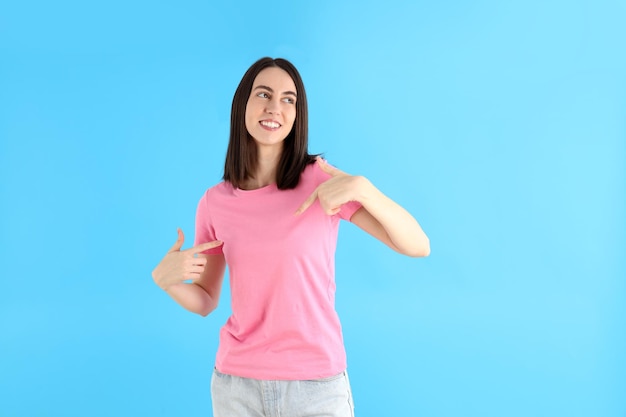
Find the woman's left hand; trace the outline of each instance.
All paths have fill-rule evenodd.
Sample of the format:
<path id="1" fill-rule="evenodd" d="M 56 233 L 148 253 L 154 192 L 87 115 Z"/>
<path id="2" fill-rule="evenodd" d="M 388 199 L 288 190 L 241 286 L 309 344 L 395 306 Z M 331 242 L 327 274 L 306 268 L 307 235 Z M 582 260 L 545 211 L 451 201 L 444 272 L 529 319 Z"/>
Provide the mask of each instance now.
<path id="1" fill-rule="evenodd" d="M 361 176 L 352 176 L 330 165 L 319 156 L 317 162 L 321 169 L 332 177 L 330 179 L 320 184 L 298 209 L 295 214 L 299 215 L 309 208 L 317 199 L 325 213 L 329 215 L 337 214 L 341 210 L 341 206 L 351 201 L 359 201 L 364 189 L 369 183 L 367 179 Z"/>

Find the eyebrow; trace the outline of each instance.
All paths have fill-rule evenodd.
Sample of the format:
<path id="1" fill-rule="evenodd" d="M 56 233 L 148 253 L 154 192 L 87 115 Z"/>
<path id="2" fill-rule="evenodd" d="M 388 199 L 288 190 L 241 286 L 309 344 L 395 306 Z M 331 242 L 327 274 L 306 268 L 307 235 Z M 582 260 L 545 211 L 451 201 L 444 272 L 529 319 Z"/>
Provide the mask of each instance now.
<path id="1" fill-rule="evenodd" d="M 260 89 L 264 89 L 269 91 L 270 93 L 274 93 L 274 90 L 268 86 L 263 85 L 259 85 L 255 87 L 254 90 Z M 286 91 L 281 94 L 288 95 L 292 95 L 297 98 L 297 94 L 295 92 L 291 91 Z"/>

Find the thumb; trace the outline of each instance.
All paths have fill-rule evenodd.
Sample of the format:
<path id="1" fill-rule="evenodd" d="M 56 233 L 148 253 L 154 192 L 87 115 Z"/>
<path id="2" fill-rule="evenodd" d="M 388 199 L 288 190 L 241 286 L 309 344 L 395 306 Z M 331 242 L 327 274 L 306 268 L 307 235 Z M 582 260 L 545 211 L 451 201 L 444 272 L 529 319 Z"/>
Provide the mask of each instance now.
<path id="1" fill-rule="evenodd" d="M 181 247 L 183 246 L 184 240 L 184 236 L 183 232 L 179 227 L 177 230 L 178 234 L 178 238 L 176 242 L 170 249 L 168 252 L 180 251 Z"/>

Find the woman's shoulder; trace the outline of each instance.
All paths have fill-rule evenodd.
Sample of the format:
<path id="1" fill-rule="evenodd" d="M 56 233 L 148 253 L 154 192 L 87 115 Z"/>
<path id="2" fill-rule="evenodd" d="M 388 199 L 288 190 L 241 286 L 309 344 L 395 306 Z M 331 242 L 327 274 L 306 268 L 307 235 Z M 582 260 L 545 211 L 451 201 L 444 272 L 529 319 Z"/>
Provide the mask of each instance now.
<path id="1" fill-rule="evenodd" d="M 221 197 L 220 196 L 232 194 L 234 190 L 230 182 L 222 181 L 208 188 L 204 193 L 201 198 L 203 200 L 208 200 Z"/>
<path id="2" fill-rule="evenodd" d="M 331 175 L 324 171 L 320 165 L 320 164 L 316 159 L 315 163 L 308 165 L 306 169 L 311 171 L 310 175 L 315 177 L 319 181 L 323 182 L 331 178 Z M 327 164 L 333 167 L 335 167 L 325 159 L 320 156 L 317 157 L 323 161 Z"/>
<path id="3" fill-rule="evenodd" d="M 314 183 L 317 185 L 322 182 L 323 182 L 328 178 L 325 178 L 325 173 L 321 169 L 316 160 L 315 162 L 307 164 L 301 174 L 300 178 L 300 182 L 305 184 L 310 183 Z"/>

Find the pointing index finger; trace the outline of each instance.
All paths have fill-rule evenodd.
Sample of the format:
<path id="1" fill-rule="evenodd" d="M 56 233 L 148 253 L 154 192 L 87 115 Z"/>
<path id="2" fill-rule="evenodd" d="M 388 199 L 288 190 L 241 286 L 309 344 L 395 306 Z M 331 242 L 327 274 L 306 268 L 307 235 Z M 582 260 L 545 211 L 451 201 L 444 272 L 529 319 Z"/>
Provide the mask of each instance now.
<path id="1" fill-rule="evenodd" d="M 296 210 L 295 215 L 299 215 L 301 214 L 310 207 L 317 198 L 317 188 L 304 202 L 300 207 Z"/>
<path id="2" fill-rule="evenodd" d="M 322 170 L 323 171 L 328 174 L 334 177 L 341 175 L 346 175 L 346 173 L 331 165 L 321 157 L 318 157 L 317 160 L 318 164 Z"/>
<path id="3" fill-rule="evenodd" d="M 189 249 L 188 250 L 191 254 L 195 254 L 194 255 L 219 246 L 223 244 L 223 242 L 218 240 L 213 241 L 200 244 Z"/>

